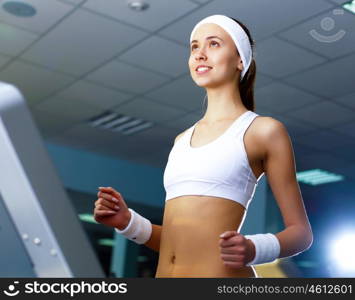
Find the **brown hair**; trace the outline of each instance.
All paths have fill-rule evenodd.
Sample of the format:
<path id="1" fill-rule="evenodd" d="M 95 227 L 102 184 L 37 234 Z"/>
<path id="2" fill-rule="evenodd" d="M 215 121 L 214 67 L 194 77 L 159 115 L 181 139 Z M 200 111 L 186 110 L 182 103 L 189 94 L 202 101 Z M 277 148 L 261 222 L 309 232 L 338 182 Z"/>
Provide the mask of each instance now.
<path id="1" fill-rule="evenodd" d="M 240 93 L 242 101 L 245 107 L 249 110 L 254 111 L 255 107 L 254 96 L 254 88 L 256 76 L 256 65 L 254 57 L 254 53 L 255 43 L 251 36 L 251 35 L 247 27 L 237 19 L 231 18 L 232 19 L 240 25 L 246 33 L 249 39 L 253 53 L 251 62 L 248 70 L 245 74 L 242 80 L 239 84 Z"/>
<path id="2" fill-rule="evenodd" d="M 247 72 L 245 74 L 242 80 L 243 81 L 239 81 L 239 88 L 242 101 L 243 105 L 249 110 L 254 111 L 255 109 L 254 94 L 254 88 L 256 77 L 256 65 L 255 61 L 254 56 L 255 43 L 247 27 L 237 19 L 231 18 L 233 20 L 239 24 L 243 29 L 246 33 L 248 37 L 252 48 L 253 54 L 251 62 Z M 205 107 L 205 111 L 207 107 L 207 104 L 205 104 L 206 108 Z M 205 96 L 204 103 L 205 103 L 206 98 Z"/>

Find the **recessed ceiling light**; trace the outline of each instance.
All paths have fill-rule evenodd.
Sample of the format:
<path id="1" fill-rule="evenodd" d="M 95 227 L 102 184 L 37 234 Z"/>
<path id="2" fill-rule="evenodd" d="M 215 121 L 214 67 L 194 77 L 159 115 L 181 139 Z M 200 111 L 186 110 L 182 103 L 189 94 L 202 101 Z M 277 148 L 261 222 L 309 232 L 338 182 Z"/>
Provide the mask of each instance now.
<path id="1" fill-rule="evenodd" d="M 339 181 L 344 180 L 344 176 L 332 173 L 329 172 L 324 170 L 318 169 L 312 169 L 314 170 L 310 170 L 299 172 L 296 174 L 298 182 L 302 182 L 313 186 L 328 183 L 335 182 Z"/>
<path id="2" fill-rule="evenodd" d="M 154 124 L 151 122 L 148 122 L 144 123 L 140 125 L 133 127 L 129 128 L 123 132 L 122 133 L 126 135 L 129 135 L 134 133 L 135 132 L 140 131 L 147 128 L 152 127 Z"/>
<path id="3" fill-rule="evenodd" d="M 137 256 L 137 261 L 140 262 L 144 262 L 148 261 L 148 257 L 144 255 L 141 255 Z"/>
<path id="4" fill-rule="evenodd" d="M 85 213 L 81 213 L 83 214 L 79 214 L 79 219 L 82 221 L 95 224 L 98 224 L 95 219 L 93 215 L 94 214 Z"/>
<path id="5" fill-rule="evenodd" d="M 311 261 L 304 260 L 300 261 L 296 261 L 296 264 L 301 267 L 306 268 L 314 268 L 319 267 L 319 263 L 315 261 Z"/>
<path id="6" fill-rule="evenodd" d="M 113 247 L 115 243 L 116 242 L 112 239 L 104 238 L 103 239 L 99 239 L 98 242 L 99 245 Z"/>
<path id="7" fill-rule="evenodd" d="M 9 2 L 5 2 L 2 6 L 5 11 L 9 13 L 18 17 L 31 17 L 35 15 L 36 13 L 36 9 L 32 6 L 26 3 L 14 1 L 7 1 Z"/>
<path id="8" fill-rule="evenodd" d="M 107 111 L 103 113 L 90 119 L 88 122 L 90 126 L 108 130 L 115 132 L 119 132 L 125 135 L 129 135 L 147 128 L 152 127 L 154 123 L 141 119 L 132 117 L 133 116 L 128 116 L 110 111 Z"/>
<path id="9" fill-rule="evenodd" d="M 342 5 L 344 9 L 345 9 L 355 14 L 355 0 L 348 2 Z"/>
<path id="10" fill-rule="evenodd" d="M 149 4 L 145 2 L 141 1 L 132 1 L 134 0 L 128 2 L 128 4 L 129 8 L 136 11 L 143 11 L 148 9 L 149 8 Z"/>

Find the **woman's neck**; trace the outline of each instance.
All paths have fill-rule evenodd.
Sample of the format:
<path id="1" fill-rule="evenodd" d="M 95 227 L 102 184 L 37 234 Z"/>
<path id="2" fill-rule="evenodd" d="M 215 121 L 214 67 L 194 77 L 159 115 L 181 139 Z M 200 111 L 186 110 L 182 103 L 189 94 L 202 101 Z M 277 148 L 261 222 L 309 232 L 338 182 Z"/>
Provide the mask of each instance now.
<path id="1" fill-rule="evenodd" d="M 239 91 L 239 89 L 236 89 L 234 84 L 234 86 L 230 88 L 222 87 L 224 88 L 206 88 L 207 92 L 208 102 L 207 109 L 203 117 L 204 121 L 212 122 L 225 119 L 232 118 L 246 111 L 247 110 L 243 104 Z"/>

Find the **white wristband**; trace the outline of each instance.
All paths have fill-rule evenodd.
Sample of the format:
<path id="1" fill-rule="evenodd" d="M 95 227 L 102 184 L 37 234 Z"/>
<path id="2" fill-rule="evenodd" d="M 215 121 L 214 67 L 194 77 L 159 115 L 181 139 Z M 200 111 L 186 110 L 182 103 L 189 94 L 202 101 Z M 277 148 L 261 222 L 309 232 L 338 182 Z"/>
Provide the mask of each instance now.
<path id="1" fill-rule="evenodd" d="M 137 243 L 138 244 L 143 244 L 147 241 L 148 241 L 151 235 L 152 231 L 152 225 L 150 221 L 140 215 L 132 209 L 128 208 L 131 213 L 131 218 L 127 227 L 122 230 L 115 228 L 115 231 L 120 234 L 124 236 L 128 239 Z"/>
<path id="2" fill-rule="evenodd" d="M 280 256 L 280 244 L 278 238 L 274 234 L 268 233 L 266 234 L 245 235 L 245 239 L 249 239 L 255 244 L 255 258 L 250 262 L 246 266 L 261 264 L 268 263 L 273 261 Z"/>

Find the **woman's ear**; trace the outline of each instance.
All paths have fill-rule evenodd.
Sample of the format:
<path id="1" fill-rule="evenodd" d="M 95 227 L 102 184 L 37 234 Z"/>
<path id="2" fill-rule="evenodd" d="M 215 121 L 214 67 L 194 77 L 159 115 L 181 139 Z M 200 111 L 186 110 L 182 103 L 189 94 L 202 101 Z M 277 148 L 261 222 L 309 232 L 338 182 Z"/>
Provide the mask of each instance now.
<path id="1" fill-rule="evenodd" d="M 237 66 L 240 72 L 242 72 L 243 68 L 243 63 L 241 59 L 238 63 L 238 66 Z"/>

